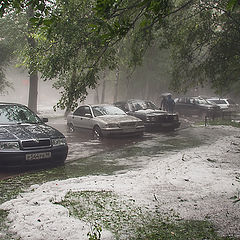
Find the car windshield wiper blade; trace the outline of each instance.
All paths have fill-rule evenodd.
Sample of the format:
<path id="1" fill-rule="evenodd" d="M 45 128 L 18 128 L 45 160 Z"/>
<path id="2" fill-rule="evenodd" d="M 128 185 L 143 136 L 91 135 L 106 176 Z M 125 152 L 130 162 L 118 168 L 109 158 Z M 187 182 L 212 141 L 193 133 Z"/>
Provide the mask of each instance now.
<path id="1" fill-rule="evenodd" d="M 17 122 L 18 125 L 31 124 L 38 124 L 35 122 Z"/>

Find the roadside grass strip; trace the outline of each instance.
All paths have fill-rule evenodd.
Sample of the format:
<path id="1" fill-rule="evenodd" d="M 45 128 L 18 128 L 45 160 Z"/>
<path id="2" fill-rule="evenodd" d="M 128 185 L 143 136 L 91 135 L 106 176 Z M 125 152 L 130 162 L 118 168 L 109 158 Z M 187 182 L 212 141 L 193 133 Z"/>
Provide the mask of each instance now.
<path id="1" fill-rule="evenodd" d="M 213 240 L 223 240 L 236 239 L 229 237 L 219 237 L 213 226 L 209 221 L 186 221 L 182 220 L 176 215 L 172 213 L 172 216 L 167 215 L 163 215 L 158 211 L 158 207 L 156 206 L 154 211 L 144 208 L 136 207 L 134 199 L 124 200 L 120 199 L 117 195 L 110 191 L 83 191 L 77 192 L 69 191 L 61 202 L 54 202 L 55 204 L 59 204 L 67 208 L 69 211 L 70 216 L 72 216 L 90 224 L 91 229 L 99 234 L 99 238 L 95 239 L 101 239 L 101 229 L 104 228 L 112 232 L 115 238 L 113 239 L 144 240 L 169 240 L 173 239 L 184 240 L 189 239 L 200 240 L 204 239 Z"/>

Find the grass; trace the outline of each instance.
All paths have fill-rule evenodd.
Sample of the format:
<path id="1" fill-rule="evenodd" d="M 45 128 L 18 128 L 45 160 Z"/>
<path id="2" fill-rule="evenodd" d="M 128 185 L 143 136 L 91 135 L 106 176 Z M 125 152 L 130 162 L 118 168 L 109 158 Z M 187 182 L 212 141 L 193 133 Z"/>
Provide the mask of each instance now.
<path id="1" fill-rule="evenodd" d="M 217 119 L 215 120 L 207 120 L 207 125 L 220 125 L 231 126 L 240 128 L 240 124 L 239 122 L 235 122 L 231 120 L 225 120 Z"/>
<path id="2" fill-rule="evenodd" d="M 217 233 L 213 225 L 208 221 L 185 221 L 174 215 L 171 216 L 163 215 L 158 211 L 158 207 L 156 206 L 154 211 L 150 210 L 151 209 L 137 207 L 134 200 L 123 200 L 118 198 L 118 196 L 108 191 L 101 191 L 97 192 L 93 191 L 88 191 L 74 192 L 70 191 L 61 202 L 57 202 L 54 204 L 60 204 L 68 208 L 71 215 L 82 220 L 82 221 L 87 222 L 94 226 L 102 227 L 111 231 L 117 240 L 123 239 L 134 240 L 195 240 L 223 240 L 236 239 L 233 237 L 220 237 Z"/>
<path id="3" fill-rule="evenodd" d="M 8 212 L 0 209 L 0 239 L 3 240 L 21 240 L 18 238 L 14 238 L 14 234 L 8 231 L 8 227 L 5 221 L 6 218 L 8 214 Z"/>

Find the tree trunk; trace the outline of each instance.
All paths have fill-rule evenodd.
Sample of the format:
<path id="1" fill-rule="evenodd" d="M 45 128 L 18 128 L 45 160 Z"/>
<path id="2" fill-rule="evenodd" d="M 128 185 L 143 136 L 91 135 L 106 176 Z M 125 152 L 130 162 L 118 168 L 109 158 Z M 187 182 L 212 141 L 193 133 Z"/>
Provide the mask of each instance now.
<path id="1" fill-rule="evenodd" d="M 125 78 L 127 78 L 126 91 L 126 98 L 128 101 L 130 94 L 130 82 L 131 78 L 129 75 Z"/>
<path id="2" fill-rule="evenodd" d="M 99 102 L 99 99 L 98 86 L 95 88 L 94 102 L 96 104 L 100 103 Z"/>
<path id="3" fill-rule="evenodd" d="M 29 72 L 30 75 L 29 80 L 29 92 L 28 107 L 33 111 L 36 113 L 37 113 L 37 106 L 38 88 L 38 75 L 37 71 L 34 70 L 34 67 L 32 63 L 30 63 Z M 34 11 L 32 7 L 30 5 L 28 9 L 27 8 L 28 24 L 28 34 L 27 39 L 30 50 L 29 56 L 30 56 L 30 62 L 33 57 L 31 54 L 32 54 L 31 49 L 33 49 L 36 47 L 36 43 L 34 38 L 31 35 L 32 29 L 32 25 L 30 21 L 30 20 L 34 15 Z"/>
<path id="4" fill-rule="evenodd" d="M 133 70 L 132 68 L 132 71 L 129 73 L 128 74 L 126 78 L 127 79 L 126 90 L 126 98 L 127 100 L 131 98 L 132 96 L 132 92 L 131 94 L 132 88 L 131 90 L 130 85 L 132 78 L 132 76 L 135 70 L 135 66 Z"/>
<path id="5" fill-rule="evenodd" d="M 104 74 L 103 83 L 102 90 L 101 103 L 104 103 L 105 101 L 105 95 L 106 85 L 106 81 L 105 76 Z"/>
<path id="6" fill-rule="evenodd" d="M 37 113 L 37 104 L 38 88 L 38 75 L 36 71 L 35 71 L 31 73 L 30 74 L 29 91 L 28 107 L 34 112 Z"/>
<path id="7" fill-rule="evenodd" d="M 115 88 L 114 101 L 115 102 L 117 102 L 118 98 L 118 91 L 119 77 L 120 73 L 119 75 L 119 69 L 117 69 L 116 74 Z"/>

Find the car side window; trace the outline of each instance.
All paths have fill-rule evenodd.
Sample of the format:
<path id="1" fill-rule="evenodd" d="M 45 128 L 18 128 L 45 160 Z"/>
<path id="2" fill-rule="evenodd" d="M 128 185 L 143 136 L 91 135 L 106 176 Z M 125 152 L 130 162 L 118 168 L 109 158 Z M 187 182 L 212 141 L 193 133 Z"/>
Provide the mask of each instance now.
<path id="1" fill-rule="evenodd" d="M 128 107 L 130 111 L 134 111 L 135 110 L 133 105 L 131 101 L 128 105 Z"/>
<path id="2" fill-rule="evenodd" d="M 128 112 L 130 110 L 128 104 L 127 103 L 123 105 L 125 106 L 123 107 L 125 112 Z"/>
<path id="3" fill-rule="evenodd" d="M 73 115 L 80 116 L 84 116 L 85 114 L 85 109 L 84 108 L 86 107 L 83 106 L 81 107 L 80 107 L 74 111 L 76 112 L 73 113 Z"/>
<path id="4" fill-rule="evenodd" d="M 195 102 L 195 99 L 192 99 L 191 97 L 190 102 L 192 104 L 196 103 Z"/>
<path id="5" fill-rule="evenodd" d="M 91 112 L 90 107 L 86 106 L 84 108 L 84 116 L 87 117 L 92 117 L 92 113 Z"/>
<path id="6" fill-rule="evenodd" d="M 93 108 L 93 112 L 95 117 L 101 116 L 104 114 L 102 112 L 95 108 Z"/>

